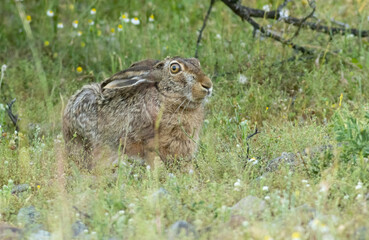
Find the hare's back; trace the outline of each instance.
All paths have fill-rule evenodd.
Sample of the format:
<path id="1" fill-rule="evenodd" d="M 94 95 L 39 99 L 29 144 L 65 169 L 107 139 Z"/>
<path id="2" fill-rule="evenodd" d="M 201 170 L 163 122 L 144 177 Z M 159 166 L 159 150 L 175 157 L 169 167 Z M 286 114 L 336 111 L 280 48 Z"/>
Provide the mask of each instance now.
<path id="1" fill-rule="evenodd" d="M 91 84 L 84 87 L 73 96 L 71 98 L 68 103 L 64 113 L 64 119 L 63 123 L 64 133 L 67 135 L 72 135 L 72 136 L 76 134 L 80 137 L 91 140 L 95 138 L 97 133 L 97 114 L 98 102 L 100 94 L 100 88 L 99 84 Z"/>

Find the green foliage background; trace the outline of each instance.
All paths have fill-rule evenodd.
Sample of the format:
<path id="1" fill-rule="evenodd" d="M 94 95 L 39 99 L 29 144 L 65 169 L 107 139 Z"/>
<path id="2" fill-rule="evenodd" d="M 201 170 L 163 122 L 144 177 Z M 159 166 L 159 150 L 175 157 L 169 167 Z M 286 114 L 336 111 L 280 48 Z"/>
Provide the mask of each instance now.
<path id="1" fill-rule="evenodd" d="M 62 110 L 68 99 L 78 89 L 89 82 L 98 82 L 136 61 L 149 58 L 159 59 L 177 55 L 190 58 L 194 55 L 198 31 L 201 27 L 209 2 L 192 0 L 108 1 L 35 0 L 19 2 L 4 0 L 0 4 L 0 63 L 7 66 L 0 88 L 0 187 L 0 221 L 19 226 L 16 216 L 20 208 L 33 205 L 41 212 L 41 221 L 56 239 L 70 239 L 72 233 L 67 226 L 79 219 L 87 224 L 90 238 L 101 239 L 108 236 L 131 239 L 155 239 L 166 238 L 166 229 L 177 220 L 187 220 L 201 233 L 200 238 L 213 239 L 220 238 L 287 239 L 299 235 L 301 239 L 321 239 L 329 234 L 335 238 L 351 239 L 357 235 L 357 229 L 368 228 L 368 138 L 369 39 L 350 36 L 330 36 L 303 29 L 296 39 L 296 43 L 315 50 L 316 54 L 310 59 L 275 41 L 252 36 L 252 27 L 235 16 L 222 2 L 217 1 L 212 12 L 199 49 L 199 59 L 204 70 L 214 81 L 214 94 L 207 105 L 207 116 L 202 132 L 199 153 L 193 161 L 193 174 L 186 169 L 163 169 L 153 172 L 134 165 L 119 166 L 118 178 L 113 177 L 110 169 L 98 169 L 93 173 L 85 173 L 71 164 L 65 162 L 62 154 L 61 121 Z M 331 18 L 345 22 L 359 29 L 369 29 L 369 1 L 317 1 L 317 16 L 324 24 L 332 25 Z M 228 208 L 249 194 L 264 199 L 267 195 L 267 211 L 261 216 L 246 220 L 235 229 L 230 226 L 231 213 Z M 284 152 L 300 152 L 307 148 L 330 145 L 330 151 L 308 157 L 294 167 L 282 163 L 275 172 L 266 173 L 266 165 Z M 6 113 L 6 104 L 13 98 L 17 99 L 14 108 L 20 119 L 20 130 L 17 135 Z M 304 1 L 293 1 L 287 6 L 291 16 L 304 17 L 310 10 Z M 262 25 L 268 24 L 288 37 L 293 35 L 294 28 L 281 22 L 257 19 Z M 305 215 L 294 210 L 305 204 L 317 210 L 311 222 L 305 220 Z M 243 1 L 246 6 L 261 8 L 268 3 L 274 10 L 282 1 Z M 11 194 L 12 185 L 28 183 L 31 189 L 19 195 Z M 151 195 L 161 187 L 167 190 L 168 196 L 157 201 Z M 122 14 L 140 19 L 139 25 L 123 22 L 120 18 Z M 247 141 L 246 137 L 254 131 L 257 126 L 261 133 Z M 90 219 L 77 214 L 73 206 L 89 214 Z M 315 230 L 311 225 L 315 223 L 328 231 Z M 247 160 L 252 157 L 259 162 L 254 165 Z M 299 58 L 293 62 L 287 60 L 296 54 Z M 78 29 L 72 27 L 73 20 L 78 20 Z M 49 9 L 55 13 L 53 17 L 46 16 Z M 236 180 L 240 179 L 241 185 L 235 189 Z M 96 8 L 96 15 L 89 14 L 92 8 Z M 149 22 L 149 17 L 153 14 L 155 22 Z M 57 23 L 63 23 L 64 28 L 58 28 Z M 269 191 L 263 191 L 262 186 L 268 186 Z M 118 31 L 118 24 L 122 24 L 122 31 Z M 247 143 L 251 151 L 247 155 Z"/>

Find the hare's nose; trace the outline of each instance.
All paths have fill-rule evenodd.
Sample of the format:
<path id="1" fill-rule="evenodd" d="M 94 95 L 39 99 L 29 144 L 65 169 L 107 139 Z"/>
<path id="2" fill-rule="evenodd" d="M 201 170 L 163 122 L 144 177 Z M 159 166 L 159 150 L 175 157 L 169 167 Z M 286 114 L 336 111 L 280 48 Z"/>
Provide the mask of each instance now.
<path id="1" fill-rule="evenodd" d="M 203 90 L 206 90 L 208 94 L 211 94 L 212 88 L 212 83 L 210 79 L 208 78 L 206 78 L 201 82 L 201 86 L 205 89 Z"/>

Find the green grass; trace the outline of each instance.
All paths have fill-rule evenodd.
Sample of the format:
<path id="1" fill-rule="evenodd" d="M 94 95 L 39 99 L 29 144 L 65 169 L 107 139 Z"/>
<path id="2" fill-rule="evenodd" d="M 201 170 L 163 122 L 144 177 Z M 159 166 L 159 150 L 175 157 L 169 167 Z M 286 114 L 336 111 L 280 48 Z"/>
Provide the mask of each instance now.
<path id="1" fill-rule="evenodd" d="M 359 229 L 369 228 L 367 202 L 369 179 L 368 154 L 369 46 L 368 39 L 345 36 L 328 36 L 303 29 L 295 40 L 298 44 L 315 49 L 316 55 L 311 59 L 284 61 L 295 54 L 290 48 L 268 39 L 252 38 L 252 28 L 237 17 L 220 1 L 216 3 L 204 33 L 199 52 L 199 58 L 204 71 L 214 80 L 214 94 L 207 105 L 207 115 L 201 136 L 200 149 L 192 164 L 194 168 L 191 174 L 185 169 L 160 169 L 154 172 L 135 165 L 122 165 L 117 176 L 113 175 L 111 169 L 97 169 L 92 173 L 84 173 L 63 157 L 63 141 L 61 135 L 61 115 L 68 98 L 78 89 L 89 82 L 98 82 L 136 61 L 149 58 L 160 59 L 171 56 L 193 57 L 198 33 L 210 1 L 108 1 L 25 1 L 16 3 L 6 0 L 0 6 L 0 64 L 8 65 L 0 89 L 0 221 L 23 228 L 16 218 L 20 208 L 34 205 L 41 214 L 39 221 L 57 239 L 71 239 L 71 224 L 79 219 L 86 224 L 92 239 L 114 236 L 120 239 L 166 239 L 168 226 L 181 219 L 193 224 L 202 239 L 290 239 L 299 235 L 301 239 L 352 239 L 360 234 Z M 369 29 L 366 0 L 353 3 L 341 0 L 317 2 L 317 15 L 328 24 L 331 17 L 361 29 Z M 230 222 L 233 213 L 228 209 L 249 194 L 264 200 L 267 195 L 265 211 L 259 216 L 244 219 L 235 228 Z M 334 146 L 327 152 L 304 157 L 302 162 L 293 167 L 282 163 L 276 171 L 265 173 L 268 162 L 286 152 L 298 153 L 305 149 L 325 145 Z M 16 135 L 5 110 L 6 103 L 17 97 L 14 110 L 20 117 L 20 132 Z M 298 1 L 288 4 L 291 16 L 303 16 L 310 10 Z M 282 23 L 258 19 L 260 23 L 273 24 L 273 28 L 285 31 L 287 37 L 293 35 L 293 29 Z M 119 18 L 123 13 L 140 18 L 140 26 L 122 22 Z M 12 185 L 29 183 L 30 189 L 18 195 L 11 194 Z M 281 1 L 243 1 L 251 6 L 260 8 L 269 2 L 275 8 Z M 168 193 L 159 199 L 152 194 L 163 188 Z M 254 131 L 256 127 L 262 132 L 249 140 L 245 138 Z M 304 205 L 316 210 L 314 215 L 300 209 Z M 240 74 L 248 78 L 246 83 L 239 83 Z M 79 20 L 78 29 L 72 27 L 72 20 Z M 46 12 L 50 9 L 54 11 L 54 17 L 47 17 Z M 156 18 L 152 24 L 147 21 L 151 13 Z M 255 157 L 259 162 L 254 165 L 247 160 Z M 56 27 L 60 21 L 64 24 L 63 30 Z M 90 15 L 91 8 L 96 8 L 96 15 Z M 239 187 L 233 186 L 238 178 L 241 183 Z M 94 20 L 94 25 L 89 26 L 88 19 Z M 118 31 L 118 24 L 122 24 L 124 30 Z M 90 217 L 78 213 L 75 207 Z M 27 15 L 32 19 L 28 26 Z M 268 186 L 268 191 L 263 191 L 263 186 Z"/>

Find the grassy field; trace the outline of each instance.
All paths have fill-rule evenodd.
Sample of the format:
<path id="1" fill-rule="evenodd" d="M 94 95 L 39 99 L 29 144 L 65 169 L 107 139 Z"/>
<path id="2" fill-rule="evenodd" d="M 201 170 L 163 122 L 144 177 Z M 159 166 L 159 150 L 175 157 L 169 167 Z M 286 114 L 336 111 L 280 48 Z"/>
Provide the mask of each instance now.
<path id="1" fill-rule="evenodd" d="M 85 84 L 100 81 L 136 61 L 149 58 L 162 59 L 168 56 L 194 57 L 197 36 L 210 1 L 183 0 L 179 1 L 100 1 L 46 0 L 18 1 L 2 0 L 0 4 L 0 65 L 4 64 L 0 82 L 0 228 L 6 224 L 22 229 L 24 237 L 31 237 L 43 230 L 45 239 L 171 239 L 180 225 L 192 234 L 181 237 L 205 239 L 368 239 L 369 233 L 368 191 L 369 181 L 369 40 L 351 36 L 330 36 L 303 29 L 294 42 L 316 51 L 312 59 L 301 56 L 290 48 L 272 40 L 252 36 L 252 27 L 235 16 L 221 1 L 216 2 L 203 36 L 199 52 L 199 58 L 204 71 L 214 82 L 214 93 L 207 105 L 207 115 L 201 135 L 200 149 L 192 164 L 193 169 L 160 169 L 150 172 L 144 167 L 126 163 L 118 167 L 118 176 L 113 176 L 111 169 L 95 169 L 91 174 L 81 170 L 63 156 L 64 144 L 61 133 L 61 117 L 63 108 L 71 95 Z M 331 17 L 360 29 L 369 29 L 369 2 L 365 0 L 317 1 L 317 16 L 326 24 L 331 25 Z M 287 6 L 291 15 L 300 17 L 311 11 L 304 1 L 294 1 Z M 273 29 L 284 32 L 286 37 L 291 37 L 296 29 L 281 22 L 258 19 L 264 25 L 271 24 Z M 17 133 L 6 112 L 6 105 L 16 97 L 13 112 L 19 114 L 19 130 Z M 283 1 L 273 0 L 243 1 L 250 7 L 261 8 L 268 3 L 273 10 Z M 276 160 L 283 153 L 295 154 L 290 161 Z M 14 186 L 25 184 L 26 191 L 14 193 Z M 138 18 L 140 24 L 126 23 L 124 18 Z M 247 141 L 247 136 L 255 131 L 256 126 L 261 132 Z M 35 217 L 30 219 L 21 214 L 28 209 Z M 294 61 L 285 61 L 296 54 L 301 57 Z"/>

